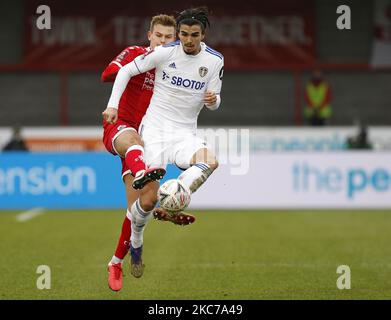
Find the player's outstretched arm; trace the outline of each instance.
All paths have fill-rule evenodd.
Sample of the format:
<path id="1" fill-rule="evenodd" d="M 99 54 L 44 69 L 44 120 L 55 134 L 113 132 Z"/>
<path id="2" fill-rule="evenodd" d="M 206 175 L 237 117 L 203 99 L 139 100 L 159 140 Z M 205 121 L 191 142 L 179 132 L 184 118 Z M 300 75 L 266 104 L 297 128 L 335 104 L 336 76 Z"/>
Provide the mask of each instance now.
<path id="1" fill-rule="evenodd" d="M 117 74 L 120 69 L 121 68 L 117 65 L 112 63 L 113 64 L 109 64 L 105 70 L 103 72 L 101 76 L 101 81 L 104 82 L 114 82 Z"/>
<path id="2" fill-rule="evenodd" d="M 134 63 L 131 63 L 126 65 L 120 69 L 114 82 L 111 95 L 108 103 L 107 108 L 111 108 L 118 109 L 120 99 L 128 83 L 132 76 L 134 76 L 140 73 Z"/>
<path id="3" fill-rule="evenodd" d="M 140 53 L 136 48 L 139 48 L 131 46 L 126 48 L 112 60 L 103 72 L 101 76 L 101 81 L 104 82 L 114 82 L 119 70 L 125 65 L 129 63 L 135 59 Z"/>
<path id="4" fill-rule="evenodd" d="M 165 50 L 158 50 L 153 51 L 153 50 L 145 54 L 134 59 L 133 62 L 129 63 L 121 68 L 118 73 L 114 83 L 111 95 L 107 107 L 118 109 L 119 102 L 122 95 L 129 81 L 132 77 L 150 70 L 154 69 L 162 58 L 164 56 Z"/>

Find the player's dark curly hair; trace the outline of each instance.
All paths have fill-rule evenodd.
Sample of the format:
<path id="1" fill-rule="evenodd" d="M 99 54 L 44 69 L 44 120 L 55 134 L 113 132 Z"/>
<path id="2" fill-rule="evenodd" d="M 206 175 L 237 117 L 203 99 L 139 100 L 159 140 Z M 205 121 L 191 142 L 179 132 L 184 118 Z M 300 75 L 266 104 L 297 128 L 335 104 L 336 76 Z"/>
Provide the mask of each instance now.
<path id="1" fill-rule="evenodd" d="M 180 27 L 183 24 L 190 26 L 195 25 L 197 24 L 201 26 L 201 29 L 204 34 L 206 28 L 211 26 L 208 17 L 209 13 L 210 13 L 208 8 L 205 6 L 200 7 L 187 9 L 179 13 L 180 14 L 176 17 L 177 27 L 178 31 Z"/>

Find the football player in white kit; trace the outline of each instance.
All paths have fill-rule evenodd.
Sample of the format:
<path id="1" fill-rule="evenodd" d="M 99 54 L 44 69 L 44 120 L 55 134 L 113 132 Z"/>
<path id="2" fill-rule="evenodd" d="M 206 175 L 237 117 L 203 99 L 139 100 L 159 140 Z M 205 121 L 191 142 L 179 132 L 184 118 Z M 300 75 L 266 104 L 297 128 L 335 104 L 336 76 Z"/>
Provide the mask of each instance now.
<path id="1" fill-rule="evenodd" d="M 144 157 L 148 166 L 157 166 L 165 168 L 168 163 L 175 164 L 184 171 L 178 178 L 193 192 L 201 186 L 218 166 L 218 162 L 214 154 L 203 140 L 196 136 L 197 120 L 199 112 L 205 107 L 210 110 L 216 110 L 221 102 L 220 94 L 224 67 L 224 59 L 222 55 L 208 46 L 203 42 L 206 27 L 209 26 L 208 10 L 203 7 L 182 11 L 176 19 L 179 41 L 158 47 L 154 50 L 138 57 L 132 62 L 121 68 L 116 78 L 107 108 L 112 113 L 112 121 L 115 121 L 116 114 L 121 96 L 130 78 L 141 73 L 154 69 L 156 74 L 153 95 L 146 113 L 141 123 L 139 131 L 144 143 Z M 152 213 L 157 201 L 158 182 L 152 181 L 145 185 L 141 192 L 139 200 L 134 203 L 131 209 L 132 217 L 132 230 L 130 251 L 131 255 L 131 270 L 133 275 L 142 276 L 144 268 L 141 257 L 143 240 L 143 232 L 146 224 L 153 217 Z"/>

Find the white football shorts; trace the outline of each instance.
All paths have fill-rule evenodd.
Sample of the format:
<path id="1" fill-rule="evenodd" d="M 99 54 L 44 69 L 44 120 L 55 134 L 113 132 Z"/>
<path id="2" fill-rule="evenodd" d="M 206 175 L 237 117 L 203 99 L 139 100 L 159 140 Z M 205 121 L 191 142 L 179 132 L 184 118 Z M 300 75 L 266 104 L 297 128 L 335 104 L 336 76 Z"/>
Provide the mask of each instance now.
<path id="1" fill-rule="evenodd" d="M 190 167 L 190 163 L 193 156 L 199 149 L 210 149 L 206 142 L 200 138 L 192 131 L 179 129 L 174 131 L 163 130 L 141 124 L 139 131 L 139 133 L 144 143 L 144 161 L 148 167 L 161 167 L 166 168 L 167 164 L 175 164 L 179 169 L 185 170 Z"/>

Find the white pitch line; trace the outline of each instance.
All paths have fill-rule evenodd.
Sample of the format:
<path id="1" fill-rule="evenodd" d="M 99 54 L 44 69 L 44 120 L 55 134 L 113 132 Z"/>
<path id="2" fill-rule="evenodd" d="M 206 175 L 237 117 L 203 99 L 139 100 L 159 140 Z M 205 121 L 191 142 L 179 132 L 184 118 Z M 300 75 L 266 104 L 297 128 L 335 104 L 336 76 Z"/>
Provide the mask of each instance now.
<path id="1" fill-rule="evenodd" d="M 30 220 L 36 217 L 45 213 L 45 209 L 41 207 L 37 207 L 21 213 L 16 216 L 16 220 L 19 222 L 25 222 Z"/>

